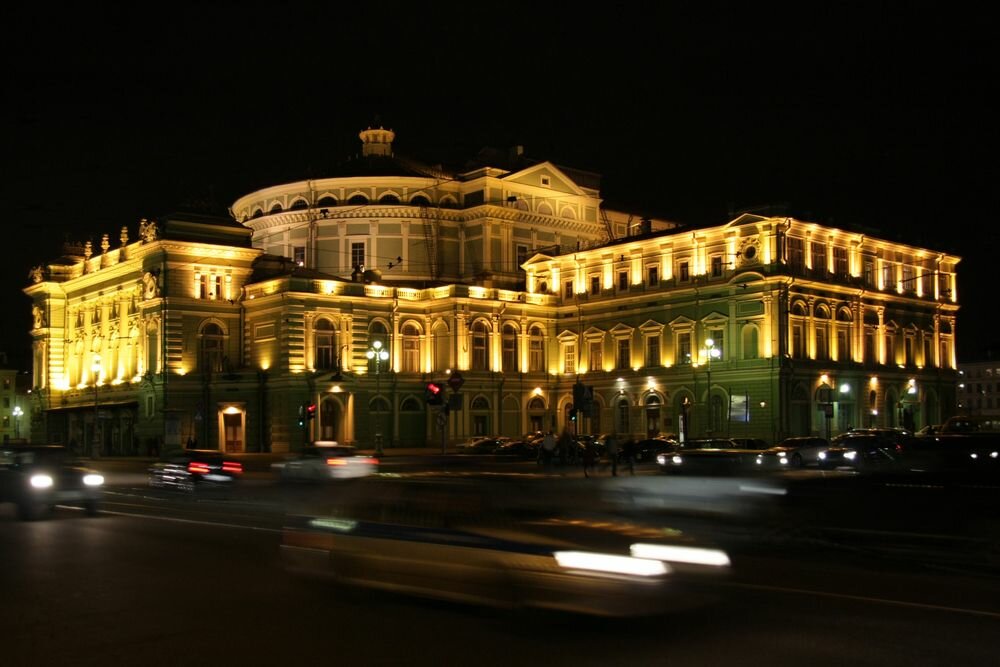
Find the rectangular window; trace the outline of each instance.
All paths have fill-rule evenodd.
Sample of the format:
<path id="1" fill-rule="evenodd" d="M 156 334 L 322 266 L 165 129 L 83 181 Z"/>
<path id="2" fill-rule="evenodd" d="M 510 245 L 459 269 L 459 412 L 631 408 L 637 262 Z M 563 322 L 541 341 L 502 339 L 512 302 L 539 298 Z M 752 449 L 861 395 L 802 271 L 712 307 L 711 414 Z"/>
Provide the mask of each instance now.
<path id="1" fill-rule="evenodd" d="M 365 261 L 366 251 L 365 242 L 351 242 L 351 269 L 363 269 L 365 265 Z"/>
<path id="2" fill-rule="evenodd" d="M 787 259 L 789 267 L 794 270 L 801 272 L 804 268 L 804 256 L 803 239 L 794 237 L 787 237 Z"/>
<path id="3" fill-rule="evenodd" d="M 792 325 L 792 354 L 793 358 L 804 358 L 805 356 L 803 326 L 800 322 Z"/>
<path id="4" fill-rule="evenodd" d="M 660 365 L 660 335 L 651 335 L 646 338 L 645 363 L 645 367 L 656 367 Z"/>
<path id="5" fill-rule="evenodd" d="M 8 397 L 4 397 L 3 401 L 4 405 L 4 408 L 9 408 L 10 406 L 10 398 Z"/>
<path id="6" fill-rule="evenodd" d="M 893 272 L 893 267 L 887 263 L 883 265 L 882 272 L 883 289 L 891 289 L 894 287 Z"/>
<path id="7" fill-rule="evenodd" d="M 689 263 L 686 261 L 679 263 L 679 280 L 683 282 L 690 280 L 690 270 Z"/>
<path id="8" fill-rule="evenodd" d="M 517 265 L 515 269 L 522 272 L 525 270 L 521 267 L 527 260 L 529 251 L 528 246 L 524 245 L 516 245 L 516 261 Z"/>
<path id="9" fill-rule="evenodd" d="M 573 297 L 573 280 L 567 280 L 564 284 L 564 298 L 569 299 Z"/>
<path id="10" fill-rule="evenodd" d="M 293 261 L 299 266 L 305 266 L 305 246 L 295 246 L 293 249 Z"/>
<path id="11" fill-rule="evenodd" d="M 863 270 L 864 284 L 869 287 L 875 287 L 875 275 L 874 264 L 868 260 L 864 262 Z"/>
<path id="12" fill-rule="evenodd" d="M 543 339 L 539 336 L 532 335 L 529 345 L 529 372 L 539 372 L 545 370 L 543 345 L 544 343 Z"/>
<path id="13" fill-rule="evenodd" d="M 647 267 L 647 285 L 650 287 L 654 287 L 658 286 L 658 266 L 652 265 Z"/>
<path id="14" fill-rule="evenodd" d="M 617 342 L 617 348 L 616 369 L 627 369 L 631 367 L 631 358 L 630 339 L 619 339 Z"/>
<path id="15" fill-rule="evenodd" d="M 3 418 L 3 427 L 5 428 L 9 428 L 10 426 L 10 416 L 6 415 Z"/>
<path id="16" fill-rule="evenodd" d="M 716 255 L 711 258 L 711 273 L 712 277 L 718 277 L 722 276 L 723 270 L 723 264 L 721 256 Z"/>
<path id="17" fill-rule="evenodd" d="M 818 325 L 815 331 L 816 355 L 816 360 L 829 360 L 829 351 L 826 326 Z"/>
<path id="18" fill-rule="evenodd" d="M 811 242 L 811 253 L 812 271 L 819 273 L 827 273 L 827 248 L 825 243 L 821 242 Z"/>
<path id="19" fill-rule="evenodd" d="M 419 338 L 412 336 L 403 336 L 403 372 L 419 372 Z"/>
<path id="20" fill-rule="evenodd" d="M 589 346 L 589 370 L 593 372 L 603 370 L 603 365 L 602 350 L 603 346 L 601 341 L 592 341 Z"/>
<path id="21" fill-rule="evenodd" d="M 923 363 L 925 367 L 929 368 L 934 366 L 934 361 L 932 355 L 932 339 L 928 336 L 923 337 Z"/>
<path id="22" fill-rule="evenodd" d="M 864 340 L 864 361 L 869 364 L 873 364 L 878 362 L 876 346 L 876 334 L 874 329 L 866 329 Z"/>
<path id="23" fill-rule="evenodd" d="M 895 335 L 892 333 L 887 333 L 885 337 L 885 363 L 888 365 L 892 365 L 896 363 L 895 354 Z"/>
<path id="24" fill-rule="evenodd" d="M 569 343 L 564 346 L 564 373 L 576 373 L 576 345 L 573 343 Z"/>
<path id="25" fill-rule="evenodd" d="M 725 346 L 724 329 L 720 328 L 712 329 L 708 332 L 708 338 L 712 343 L 712 348 L 718 351 L 716 356 L 711 357 L 715 360 L 720 360 L 724 358 L 725 352 Z"/>
<path id="26" fill-rule="evenodd" d="M 618 271 L 618 291 L 624 291 L 628 290 L 628 271 Z"/>
<path id="27" fill-rule="evenodd" d="M 838 361 L 845 362 L 851 361 L 848 344 L 848 332 L 843 329 L 837 330 L 837 349 Z"/>
<path id="28" fill-rule="evenodd" d="M 904 339 L 904 353 L 905 357 L 904 362 L 906 366 L 911 366 L 915 365 L 915 339 L 911 336 L 906 336 Z"/>
<path id="29" fill-rule="evenodd" d="M 146 410 L 146 417 L 154 417 L 154 396 L 149 394 L 146 398 L 146 404 L 145 402 Z"/>
<path id="30" fill-rule="evenodd" d="M 590 278 L 590 294 L 596 296 L 600 294 L 600 275 L 592 275 Z"/>
<path id="31" fill-rule="evenodd" d="M 691 344 L 691 333 L 680 333 L 677 338 L 677 356 L 676 363 L 679 365 L 689 365 L 692 363 Z"/>
<path id="32" fill-rule="evenodd" d="M 836 245 L 833 250 L 834 271 L 837 276 L 842 278 L 848 276 L 848 260 L 847 249 Z"/>

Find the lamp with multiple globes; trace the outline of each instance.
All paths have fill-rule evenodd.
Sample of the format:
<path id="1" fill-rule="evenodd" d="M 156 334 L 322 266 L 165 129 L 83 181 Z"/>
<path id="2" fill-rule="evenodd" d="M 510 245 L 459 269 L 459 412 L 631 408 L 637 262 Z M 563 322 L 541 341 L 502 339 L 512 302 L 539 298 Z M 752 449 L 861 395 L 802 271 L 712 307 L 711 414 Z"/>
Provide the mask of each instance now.
<path id="1" fill-rule="evenodd" d="M 380 398 L 380 376 L 381 362 L 388 360 L 390 354 L 384 348 L 381 340 L 375 339 L 365 354 L 367 359 L 374 361 L 375 365 L 376 387 L 376 396 Z M 381 410 L 377 410 L 376 415 L 375 450 L 376 456 L 381 457 L 383 454 L 381 424 Z"/>

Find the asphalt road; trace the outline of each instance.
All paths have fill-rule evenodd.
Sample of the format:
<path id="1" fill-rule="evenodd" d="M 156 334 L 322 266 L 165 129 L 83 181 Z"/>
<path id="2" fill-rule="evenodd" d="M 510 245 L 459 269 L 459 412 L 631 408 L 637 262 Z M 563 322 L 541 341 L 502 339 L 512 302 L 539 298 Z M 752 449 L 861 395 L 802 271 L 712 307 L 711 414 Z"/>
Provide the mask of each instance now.
<path id="1" fill-rule="evenodd" d="M 286 502 L 312 488 L 251 478 L 231 493 L 186 495 L 146 488 L 123 471 L 108 490 L 102 516 L 93 518 L 63 507 L 48 521 L 18 523 L 10 506 L 0 506 L 0 623 L 3 665 L 93 664 L 156 665 L 193 664 L 269 665 L 318 660 L 367 664 L 425 664 L 726 665 L 922 665 L 993 664 L 1000 641 L 1000 578 L 987 566 L 994 553 L 967 548 L 993 529 L 985 514 L 963 507 L 971 490 L 948 489 L 943 509 L 941 489 L 917 486 L 876 488 L 813 485 L 782 498 L 779 511 L 757 522 L 741 522 L 719 529 L 729 535 L 734 577 L 707 590 L 717 601 L 703 608 L 670 616 L 633 620 L 605 620 L 546 614 L 518 614 L 381 594 L 359 593 L 285 574 L 278 559 L 279 531 Z M 635 478 L 600 479 L 641 501 L 669 494 L 672 480 L 641 474 Z M 930 512 L 926 532 L 914 532 L 920 521 L 890 531 L 908 507 L 916 514 Z M 994 498 L 994 489 L 979 490 L 980 502 Z M 954 519 L 951 531 L 940 532 L 948 515 Z M 428 474 L 433 471 L 412 470 L 393 474 Z"/>

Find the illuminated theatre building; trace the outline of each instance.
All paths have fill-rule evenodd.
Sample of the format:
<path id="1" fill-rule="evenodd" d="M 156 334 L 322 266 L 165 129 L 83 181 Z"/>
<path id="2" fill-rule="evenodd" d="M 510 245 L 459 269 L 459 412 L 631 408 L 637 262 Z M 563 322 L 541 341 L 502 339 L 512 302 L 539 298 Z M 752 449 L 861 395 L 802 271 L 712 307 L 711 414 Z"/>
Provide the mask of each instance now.
<path id="1" fill-rule="evenodd" d="M 97 445 L 101 453 L 144 453 L 151 442 L 239 451 L 284 451 L 316 439 L 385 447 L 433 444 L 460 441 L 478 434 L 518 435 L 537 430 L 568 428 L 583 433 L 718 435 L 776 440 L 789 435 L 834 435 L 852 426 L 937 424 L 955 410 L 956 257 L 790 218 L 744 215 L 719 226 L 691 228 L 602 209 L 598 176 L 511 154 L 483 152 L 463 169 L 450 171 L 394 156 L 391 130 L 361 131 L 362 154 L 344 162 L 326 178 L 279 185 L 248 194 L 231 206 L 232 219 L 179 215 L 142 223 L 136 239 L 123 227 L 113 248 L 108 237 L 35 270 L 26 292 L 33 301 L 34 385 L 48 440 Z M 465 381 L 447 415 L 425 401 L 428 381 L 445 382 L 457 372 Z M 573 405 L 575 383 L 594 388 L 590 410 Z"/>

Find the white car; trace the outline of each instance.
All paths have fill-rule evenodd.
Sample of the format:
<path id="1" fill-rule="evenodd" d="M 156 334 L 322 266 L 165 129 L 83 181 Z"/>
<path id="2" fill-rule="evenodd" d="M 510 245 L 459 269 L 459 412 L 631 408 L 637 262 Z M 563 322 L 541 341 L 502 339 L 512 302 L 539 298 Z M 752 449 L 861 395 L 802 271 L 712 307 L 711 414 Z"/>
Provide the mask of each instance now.
<path id="1" fill-rule="evenodd" d="M 306 447 L 283 462 L 273 464 L 272 469 L 284 480 L 320 481 L 334 479 L 343 479 L 363 477 L 374 474 L 378 468 L 378 458 L 359 455 L 353 446 L 340 445 L 332 441 L 318 441 L 311 446 Z"/>

